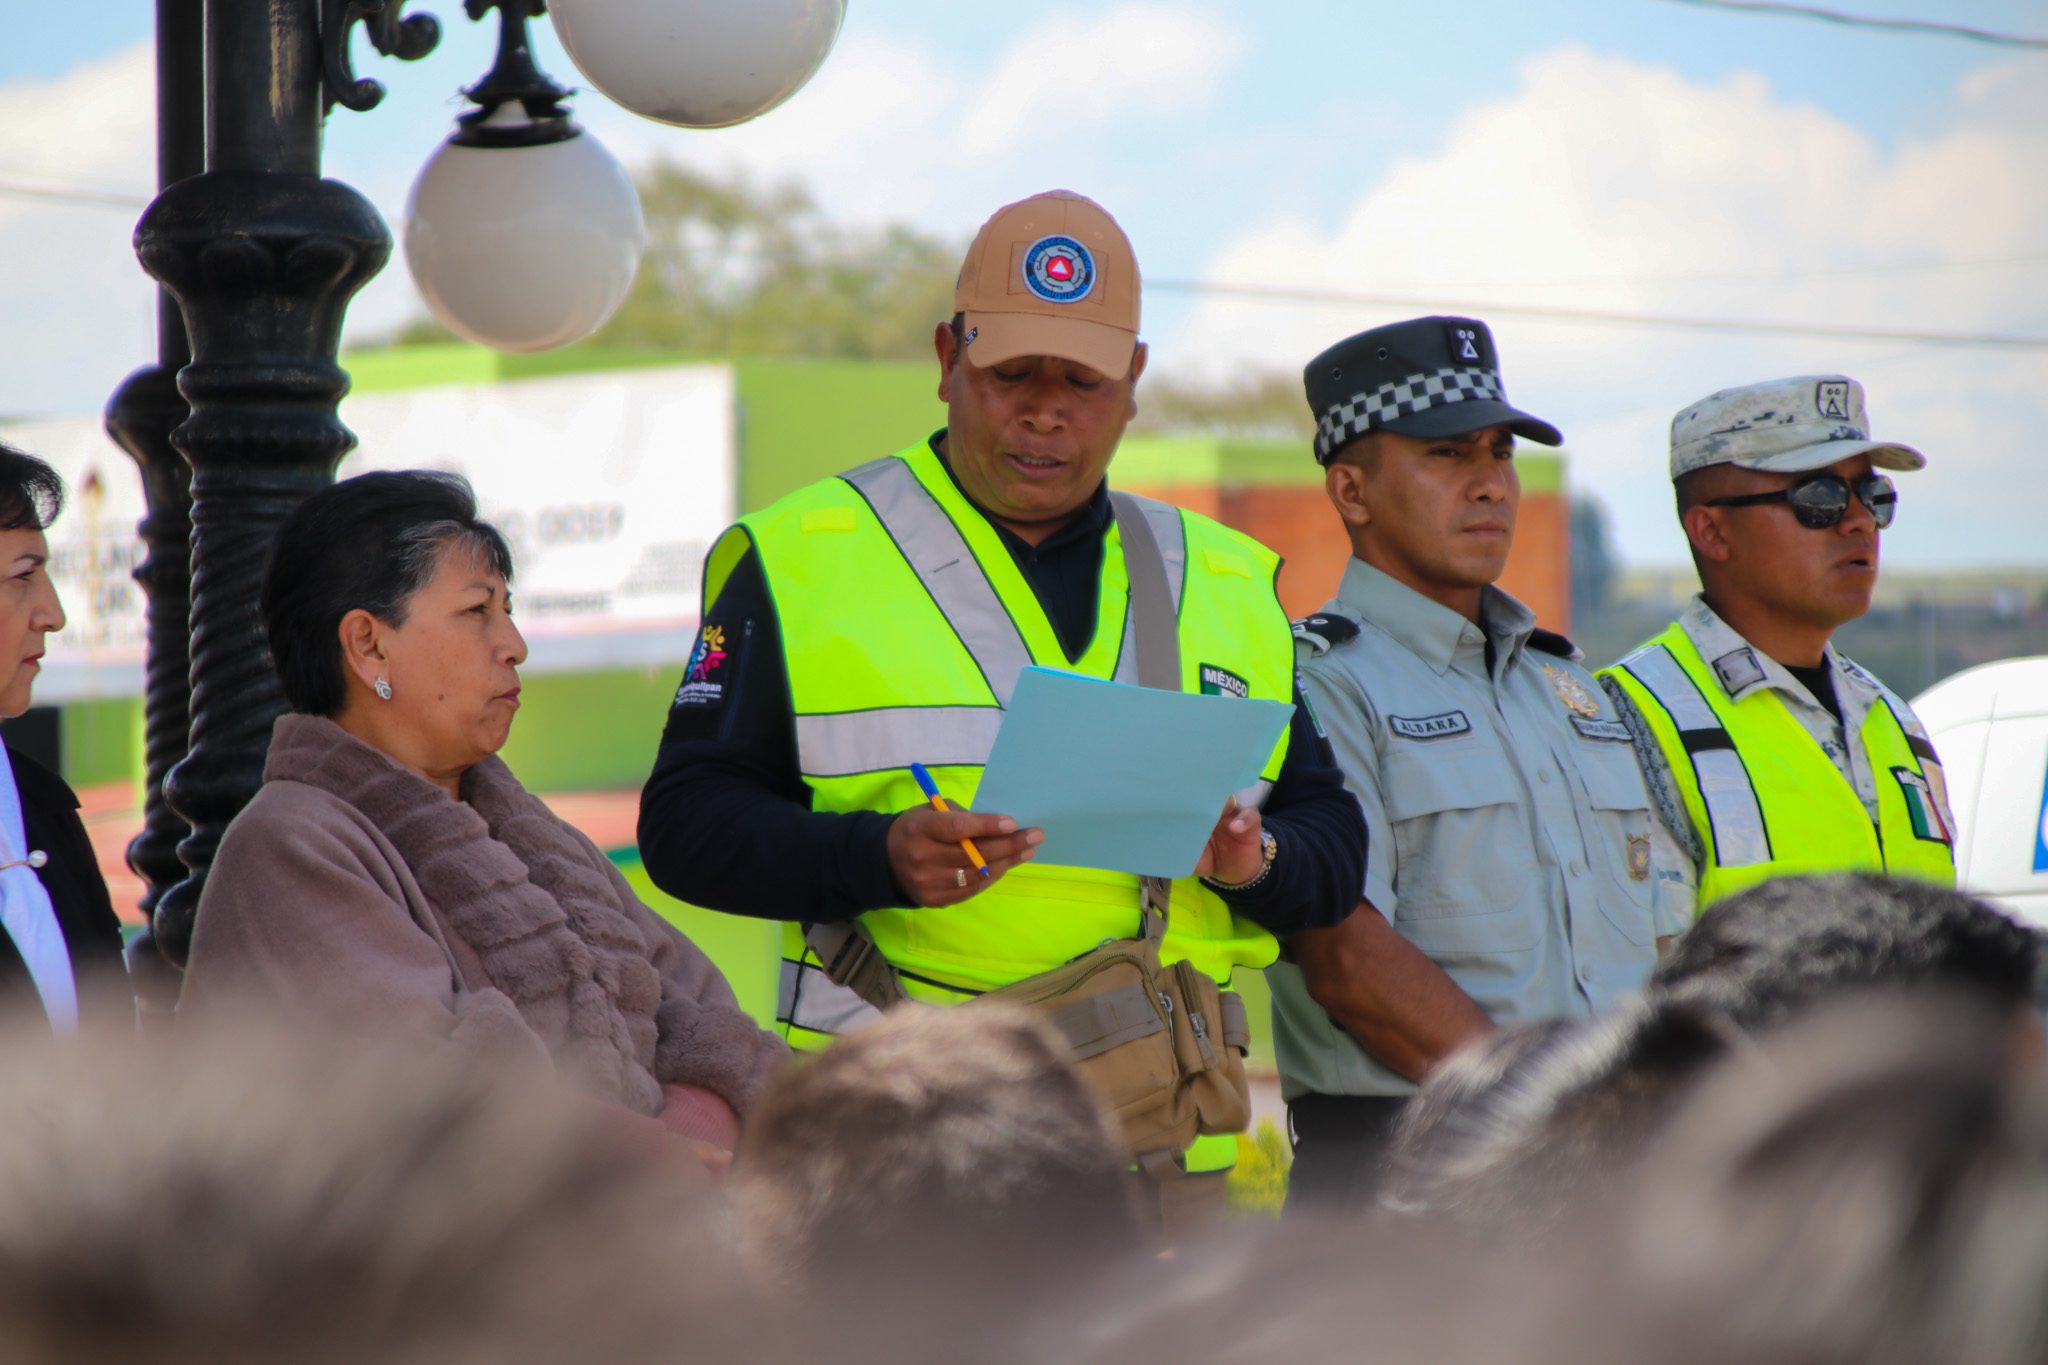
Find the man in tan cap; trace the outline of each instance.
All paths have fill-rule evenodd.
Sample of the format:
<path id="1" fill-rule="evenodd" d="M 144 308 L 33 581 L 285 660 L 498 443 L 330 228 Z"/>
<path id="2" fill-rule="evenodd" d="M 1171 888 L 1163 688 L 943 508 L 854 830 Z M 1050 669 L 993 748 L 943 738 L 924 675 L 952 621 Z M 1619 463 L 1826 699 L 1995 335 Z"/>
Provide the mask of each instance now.
<path id="1" fill-rule="evenodd" d="M 1776 876 L 1866 870 L 1954 883 L 1953 828 L 1941 764 L 1924 728 L 1903 700 L 1831 646 L 1835 630 L 1867 612 L 1877 579 L 1880 537 L 1897 512 L 1897 490 L 1879 470 L 1918 471 L 1926 458 L 1909 446 L 1871 439 L 1862 385 L 1844 375 L 1808 375 L 1720 391 L 1679 412 L 1671 427 L 1670 474 L 1703 591 L 1676 622 L 1601 674 L 1622 708 L 1667 824 L 1691 848 L 1700 907 Z"/>
<path id="2" fill-rule="evenodd" d="M 933 332 L 948 427 L 905 449 L 798 491 L 731 528 L 706 558 L 703 627 L 643 796 L 638 841 L 654 882 L 691 904 L 787 922 L 778 1011 L 779 1028 L 796 1047 L 820 1047 L 898 997 L 952 1003 L 1054 968 L 1108 940 L 1138 936 L 1146 903 L 1166 908 L 1162 953 L 1227 984 L 1233 968 L 1273 962 L 1279 936 L 1340 921 L 1357 902 L 1365 861 L 1363 821 L 1295 687 L 1290 626 L 1273 590 L 1278 558 L 1252 539 L 1181 509 L 1108 491 L 1105 475 L 1134 407 L 1147 350 L 1138 337 L 1140 278 L 1129 242 L 1110 214 L 1083 196 L 1056 190 L 1004 207 L 979 230 L 960 272 L 953 315 Z M 998 812 L 968 810 L 1019 671 L 1033 663 L 1131 683 L 1164 656 L 1183 690 L 1295 701 L 1295 720 L 1246 803 L 1224 811 L 1193 876 L 1148 887 L 1130 874 L 1033 862 L 1041 835 Z M 1219 1210 L 1236 1140 L 1227 1133 L 1198 1137 L 1186 1151 L 1132 1154 L 1155 1180 L 1169 1227 L 1193 1210 Z M 953 809 L 940 810 L 921 793 L 911 765 L 926 767 Z M 1074 753 L 1075 781 L 1086 782 L 1089 754 Z"/>

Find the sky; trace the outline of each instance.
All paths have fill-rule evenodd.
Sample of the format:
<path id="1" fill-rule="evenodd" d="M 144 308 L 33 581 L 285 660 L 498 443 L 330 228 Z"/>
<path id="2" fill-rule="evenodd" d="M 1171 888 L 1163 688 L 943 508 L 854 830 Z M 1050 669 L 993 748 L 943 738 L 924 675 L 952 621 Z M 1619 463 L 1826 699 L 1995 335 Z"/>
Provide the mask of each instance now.
<path id="1" fill-rule="evenodd" d="M 1892 567 L 2048 566 L 2039 434 L 2048 418 L 2048 53 L 1658 0 L 1472 0 L 1456 6 L 1360 0 L 1051 0 L 1023 7 L 940 0 L 852 0 L 839 42 L 816 78 L 784 106 L 736 130 L 688 131 L 641 121 L 585 90 L 577 117 L 631 167 L 662 159 L 809 188 L 832 218 L 853 225 L 906 221 L 963 242 L 994 207 L 1044 188 L 1068 186 L 1104 202 L 1131 235 L 1147 284 L 1143 318 L 1155 370 L 1186 383 L 1284 371 L 1355 330 L 1428 312 L 1464 312 L 1493 324 L 1510 399 L 1565 431 L 1573 488 L 1605 503 L 1624 562 L 1659 566 L 1684 560 L 1664 469 L 1670 415 L 1711 390 L 1783 375 L 1842 371 L 1865 382 L 1875 434 L 1921 448 L 1929 468 L 1901 478 L 1901 512 L 1885 546 Z M 153 294 L 128 245 L 137 209 L 154 189 L 149 0 L 94 0 L 90 6 L 24 6 L 0 51 L 0 318 L 0 416 L 93 413 L 122 376 L 151 359 Z M 409 182 L 464 105 L 455 91 L 487 68 L 496 23 L 470 24 L 458 0 L 412 0 L 444 21 L 441 48 L 418 64 L 378 59 L 359 37 L 358 70 L 388 83 L 382 108 L 330 117 L 325 171 L 362 189 L 399 232 Z M 1844 9 L 2048 36 L 2048 0 L 1840 0 Z M 347 337 L 373 336 L 422 311 L 399 254 L 350 308 Z M 1678 329 L 1544 315 L 1548 310 L 1833 328 L 1858 335 Z M 536 56 L 564 84 L 584 84 L 542 20 Z M 8 191 L 79 190 L 133 202 L 81 203 Z M 1928 335 L 2018 338 L 2025 344 L 1961 346 Z"/>

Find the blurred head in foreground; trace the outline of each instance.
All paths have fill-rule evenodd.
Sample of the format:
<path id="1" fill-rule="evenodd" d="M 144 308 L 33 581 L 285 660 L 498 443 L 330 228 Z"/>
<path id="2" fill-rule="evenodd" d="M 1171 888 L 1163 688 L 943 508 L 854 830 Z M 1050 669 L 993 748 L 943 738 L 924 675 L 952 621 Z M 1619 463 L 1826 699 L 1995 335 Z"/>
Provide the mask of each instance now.
<path id="1" fill-rule="evenodd" d="M 1121 1151 L 1108 1117 L 1035 1014 L 1010 1006 L 975 1005 L 944 1009 L 904 1005 L 778 1080 L 756 1109 L 735 1160 L 732 1189 L 752 1262 L 769 1283 L 814 1308 L 833 1331 L 858 1323 L 890 1324 L 901 1350 L 959 1352 L 963 1342 L 935 1329 L 940 1322 L 986 1327 L 1000 1312 L 1044 1308 L 1100 1267 L 1141 1245 Z"/>
<path id="2" fill-rule="evenodd" d="M 721 1202 L 690 1164 L 633 1144 L 615 1118 L 525 1072 L 514 1078 L 440 1053 L 406 1054 L 361 1042 L 282 1037 L 265 1021 L 238 1031 L 183 1028 L 172 1038 L 102 1038 L 0 1055 L 0 1360 L 31 1363 L 165 1365 L 204 1362 L 555 1362 L 735 1359 L 734 1325 L 744 1319 Z"/>
<path id="3" fill-rule="evenodd" d="M 1460 1049 L 1432 1072 L 1400 1118 L 1391 1136 L 1378 1202 L 1384 1211 L 1410 1218 L 1443 1221 L 1486 1236 L 1542 1236 L 1578 1213 L 1651 1145 L 1667 1115 L 1704 1071 L 1740 1039 L 1735 1027 L 1712 1012 L 1679 1004 L 1638 1002 L 1593 1018 L 1543 1020 L 1500 1031 Z"/>
<path id="4" fill-rule="evenodd" d="M 1749 1029 L 1776 1023 L 1829 996 L 1860 988 L 1940 986 L 1976 993 L 2023 1011 L 2030 1003 L 2041 952 L 2038 936 L 2009 916 L 1964 894 L 1922 881 L 1858 873 L 1775 879 L 1710 905 L 1656 968 L 1651 989 L 1667 998 L 1709 1005 Z"/>
<path id="5" fill-rule="evenodd" d="M 1816 1010 L 1764 1039 L 1758 1052 L 1734 1056 L 1682 1107 L 1615 1211 L 1618 1225 L 1593 1254 L 1616 1305 L 1633 1303 L 1661 1361 L 1980 1365 L 2048 1359 L 2048 1082 L 2037 1050 L 2012 1028 L 2010 1010 L 1978 994 L 1933 991 L 1850 999 Z M 1651 1341 L 1617 1339 L 1596 1359 L 1627 1360 Z"/>

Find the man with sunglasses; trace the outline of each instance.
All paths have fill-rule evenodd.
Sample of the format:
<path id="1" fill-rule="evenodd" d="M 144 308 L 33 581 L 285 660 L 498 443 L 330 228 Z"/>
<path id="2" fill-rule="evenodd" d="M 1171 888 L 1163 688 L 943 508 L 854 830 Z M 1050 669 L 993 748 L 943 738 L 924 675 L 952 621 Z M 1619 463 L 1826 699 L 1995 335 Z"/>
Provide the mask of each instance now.
<path id="1" fill-rule="evenodd" d="M 1787 378 L 1718 392 L 1680 412 L 1672 424 L 1670 464 L 1680 515 L 1703 590 L 1675 623 L 1600 675 L 1628 722 L 1665 822 L 1692 853 L 1700 907 L 1776 876 L 1870 869 L 1954 884 L 1953 826 L 1940 762 L 1925 730 L 1903 700 L 1831 646 L 1834 630 L 1868 611 L 1878 572 L 1880 534 L 1894 520 L 1897 493 L 1879 469 L 1918 470 L 1926 458 L 1908 446 L 1870 439 L 1862 385 L 1843 375 Z"/>

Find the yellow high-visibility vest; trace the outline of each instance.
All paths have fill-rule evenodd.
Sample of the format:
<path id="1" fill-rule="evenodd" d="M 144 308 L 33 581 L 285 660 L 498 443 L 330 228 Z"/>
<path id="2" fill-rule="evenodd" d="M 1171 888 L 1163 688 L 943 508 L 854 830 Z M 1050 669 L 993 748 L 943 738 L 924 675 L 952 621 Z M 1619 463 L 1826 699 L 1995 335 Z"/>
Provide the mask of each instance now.
<path id="1" fill-rule="evenodd" d="M 1879 811 L 1874 825 L 1864 804 L 1833 762 L 1771 688 L 1759 688 L 1739 702 L 1733 701 L 1682 626 L 1677 623 L 1600 674 L 1619 683 L 1645 719 L 1673 775 L 1703 853 L 1698 898 L 1699 908 L 1776 876 L 1857 871 L 1884 872 L 1954 885 L 1953 833 L 1935 794 L 1942 781 L 1938 757 L 1928 740 L 1908 730 L 1889 696 L 1871 709 L 1853 743 L 1860 743 L 1876 777 Z"/>
<path id="2" fill-rule="evenodd" d="M 1069 662 L 1048 617 L 994 528 L 963 496 L 936 455 L 923 443 L 793 493 L 726 531 L 707 557 L 703 600 L 711 604 L 748 548 L 757 554 L 779 621 L 791 692 L 800 772 L 818 811 L 898 811 L 924 803 L 908 764 L 920 761 L 949 800 L 970 808 L 1005 706 L 1024 666 L 1040 664 L 1103 679 L 1137 681 L 1122 540 L 1113 525 L 1104 538 L 1095 636 L 1079 659 Z M 960 905 L 872 910 L 861 921 L 913 997 L 945 1004 L 1012 983 L 1140 929 L 1141 885 L 1133 874 L 1026 863 Z M 1274 587 L 1279 557 L 1247 536 L 1167 504 L 1139 500 L 1165 558 L 1176 598 L 1183 688 L 1288 702 L 1292 696 L 1292 636 Z M 1264 967 L 1277 958 L 1276 939 L 1192 876 L 1173 883 L 1161 958 L 1188 961 L 1222 983 L 1236 966 Z M 788 925 L 777 1018 L 793 1046 L 815 1048 L 869 1011 L 862 1000 L 824 975 L 796 925 Z M 1188 1169 L 1222 1169 L 1234 1162 L 1235 1138 L 1201 1138 L 1187 1157 Z M 1261 772 L 1266 784 L 1276 779 L 1288 744 L 1284 734 Z M 1088 755 L 1074 755 L 1076 781 L 1086 781 Z"/>

